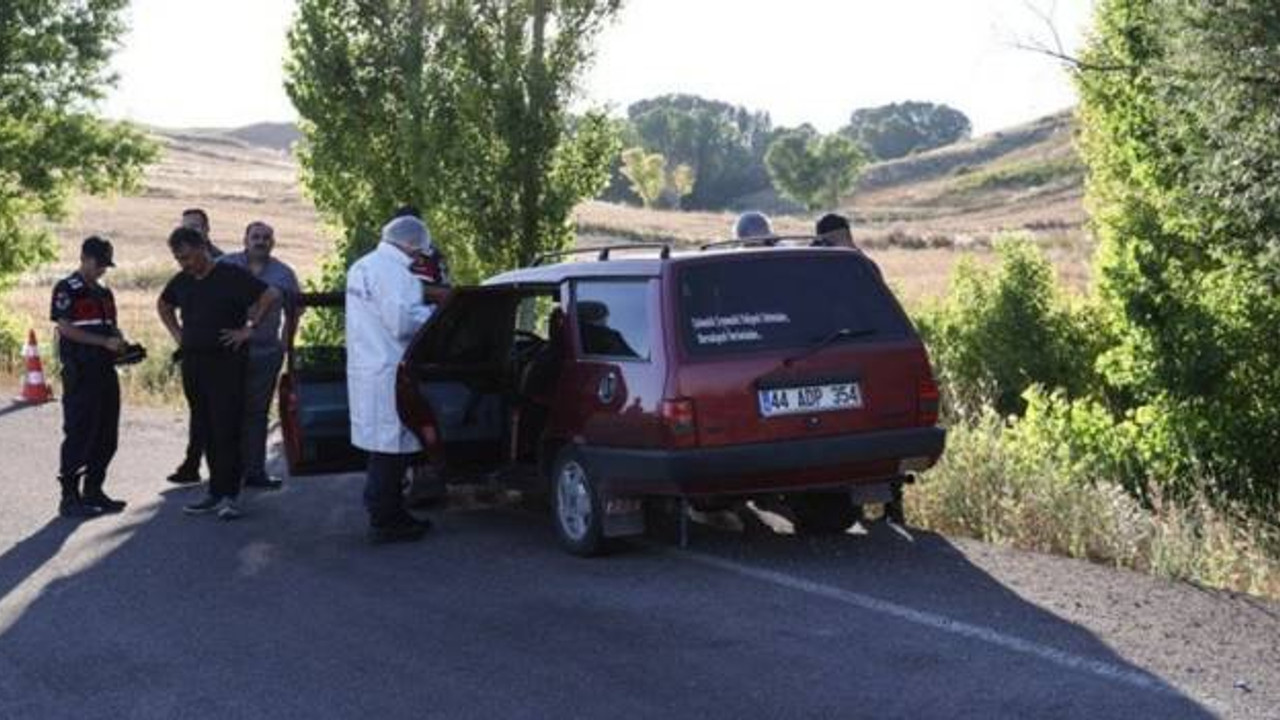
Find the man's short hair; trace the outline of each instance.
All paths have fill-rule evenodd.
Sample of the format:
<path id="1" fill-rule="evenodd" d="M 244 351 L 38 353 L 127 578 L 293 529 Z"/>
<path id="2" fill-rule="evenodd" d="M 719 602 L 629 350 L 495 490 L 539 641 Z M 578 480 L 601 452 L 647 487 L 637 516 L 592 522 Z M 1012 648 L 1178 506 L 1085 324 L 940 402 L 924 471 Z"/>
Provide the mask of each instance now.
<path id="1" fill-rule="evenodd" d="M 245 234 L 246 238 L 256 227 L 264 228 L 270 237 L 274 238 L 274 228 L 266 222 L 259 220 L 255 220 L 248 224 L 245 229 Z"/>
<path id="2" fill-rule="evenodd" d="M 207 226 L 209 225 L 209 219 L 207 214 L 202 208 L 189 208 L 182 211 L 181 216 L 194 215 L 200 217 L 203 223 Z"/>
<path id="3" fill-rule="evenodd" d="M 172 231 L 168 239 L 168 244 L 171 251 L 176 252 L 179 247 L 185 246 L 197 249 L 203 249 L 207 247 L 207 242 L 202 234 L 198 231 L 191 228 L 180 226 Z"/>
<path id="4" fill-rule="evenodd" d="M 850 222 L 847 217 L 836 213 L 828 213 L 821 217 L 816 224 L 816 234 L 820 236 L 833 231 L 842 230 L 851 230 Z"/>

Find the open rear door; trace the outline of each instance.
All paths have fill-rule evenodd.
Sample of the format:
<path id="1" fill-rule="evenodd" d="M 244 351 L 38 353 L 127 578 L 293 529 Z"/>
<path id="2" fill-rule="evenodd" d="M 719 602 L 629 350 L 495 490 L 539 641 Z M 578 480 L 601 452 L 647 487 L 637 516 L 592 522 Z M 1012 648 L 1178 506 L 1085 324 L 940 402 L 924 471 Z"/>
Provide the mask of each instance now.
<path id="1" fill-rule="evenodd" d="M 296 323 L 291 323 L 287 334 L 285 370 L 279 384 L 279 413 L 288 468 L 291 476 L 357 471 L 365 467 L 365 454 L 350 444 L 350 425 L 347 392 L 345 347 L 296 346 L 292 329 Z M 303 293 L 297 300 L 295 314 L 308 308 L 342 308 L 346 299 L 343 292 Z"/>

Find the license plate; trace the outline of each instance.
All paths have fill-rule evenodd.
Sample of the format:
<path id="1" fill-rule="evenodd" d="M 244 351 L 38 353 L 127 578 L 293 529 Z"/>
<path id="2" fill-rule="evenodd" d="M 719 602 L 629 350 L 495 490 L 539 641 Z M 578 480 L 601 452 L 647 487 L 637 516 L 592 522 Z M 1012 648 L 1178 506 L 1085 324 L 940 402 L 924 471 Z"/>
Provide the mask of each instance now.
<path id="1" fill-rule="evenodd" d="M 758 401 L 760 413 L 763 417 L 773 417 L 785 415 L 835 411 L 862 408 L 863 402 L 858 383 L 853 382 L 786 388 L 773 388 L 758 391 Z"/>

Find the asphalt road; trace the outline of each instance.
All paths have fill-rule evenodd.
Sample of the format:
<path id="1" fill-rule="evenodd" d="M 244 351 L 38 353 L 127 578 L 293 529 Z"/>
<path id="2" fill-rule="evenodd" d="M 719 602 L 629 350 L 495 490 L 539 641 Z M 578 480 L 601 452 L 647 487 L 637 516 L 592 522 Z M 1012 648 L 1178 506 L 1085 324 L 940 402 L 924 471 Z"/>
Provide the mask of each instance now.
<path id="1" fill-rule="evenodd" d="M 560 552 L 546 519 L 517 509 L 459 503 L 433 515 L 438 529 L 420 544 L 372 547 L 364 541 L 359 475 L 290 480 L 284 490 L 248 496 L 248 518 L 236 523 L 182 516 L 180 508 L 197 490 L 167 487 L 162 478 L 176 464 L 186 435 L 180 420 L 165 414 L 128 409 L 109 490 L 132 503 L 123 515 L 79 523 L 54 518 L 59 407 L 52 405 L 0 414 L 0 718 L 330 718 L 363 717 L 520 718 L 1027 718 L 1280 718 L 1280 606 L 1080 563 L 881 526 L 865 534 L 816 541 L 757 529 L 745 533 L 696 525 L 690 550 L 660 540 L 632 546 L 609 558 L 582 560 Z"/>

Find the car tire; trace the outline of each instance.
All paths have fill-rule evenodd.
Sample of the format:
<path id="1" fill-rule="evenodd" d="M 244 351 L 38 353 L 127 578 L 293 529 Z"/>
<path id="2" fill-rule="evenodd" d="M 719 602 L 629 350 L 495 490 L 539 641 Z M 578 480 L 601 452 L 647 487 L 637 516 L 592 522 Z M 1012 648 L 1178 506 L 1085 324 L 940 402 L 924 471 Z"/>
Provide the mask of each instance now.
<path id="1" fill-rule="evenodd" d="M 572 554 L 584 557 L 600 555 L 608 549 L 603 530 L 603 507 L 596 478 L 590 472 L 578 452 L 571 448 L 565 448 L 558 454 L 552 470 L 550 488 L 551 513 L 557 536 L 565 549 Z"/>
<path id="2" fill-rule="evenodd" d="M 831 535 L 842 534 L 862 519 L 862 507 L 855 504 L 847 492 L 816 492 L 792 495 L 788 496 L 786 502 L 795 520 L 795 528 L 798 534 L 815 535 Z"/>

